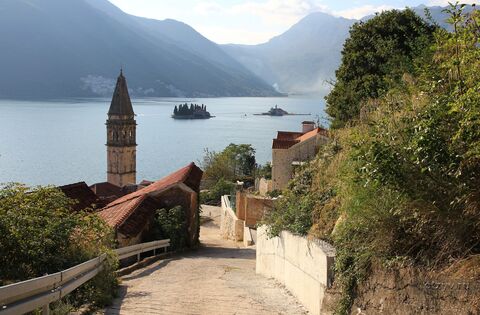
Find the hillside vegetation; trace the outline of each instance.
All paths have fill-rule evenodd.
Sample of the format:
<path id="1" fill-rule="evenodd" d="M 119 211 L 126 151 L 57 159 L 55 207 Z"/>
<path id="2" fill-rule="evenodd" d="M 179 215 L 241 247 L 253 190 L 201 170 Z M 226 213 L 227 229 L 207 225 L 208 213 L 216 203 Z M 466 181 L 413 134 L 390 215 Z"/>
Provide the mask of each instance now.
<path id="1" fill-rule="evenodd" d="M 337 73 L 337 84 L 327 99 L 333 125 L 331 143 L 322 149 L 317 158 L 296 175 L 284 193 L 284 198 L 265 220 L 273 236 L 283 229 L 328 240 L 337 247 L 336 269 L 337 275 L 336 283 L 341 286 L 343 297 L 337 310 L 341 314 L 349 314 L 358 284 L 367 277 L 373 262 L 377 261 L 386 266 L 405 264 L 438 270 L 460 261 L 468 261 L 480 253 L 480 71 L 480 16 L 478 11 L 463 12 L 463 6 L 452 5 L 448 10 L 453 32 L 424 24 L 410 10 L 383 12 L 365 23 L 357 23 L 352 29 L 343 53 L 342 65 Z M 366 41 L 374 49 L 358 49 L 358 43 Z M 347 70 L 353 68 L 363 75 L 351 76 Z M 398 46 L 396 39 L 407 44 L 407 49 Z M 397 21 L 410 20 L 407 24 Z"/>
<path id="2" fill-rule="evenodd" d="M 95 306 L 103 306 L 111 301 L 116 294 L 117 280 L 114 272 L 118 264 L 118 260 L 112 249 L 114 245 L 114 232 L 104 221 L 87 209 L 83 212 L 74 212 L 72 207 L 75 203 L 56 188 L 50 187 L 38 187 L 32 188 L 18 184 L 0 185 L 0 254 L 0 286 L 18 282 L 62 271 L 106 253 L 107 259 L 103 270 L 93 279 L 83 285 L 77 290 L 52 306 L 57 313 L 67 313 L 85 303 L 90 303 Z"/>

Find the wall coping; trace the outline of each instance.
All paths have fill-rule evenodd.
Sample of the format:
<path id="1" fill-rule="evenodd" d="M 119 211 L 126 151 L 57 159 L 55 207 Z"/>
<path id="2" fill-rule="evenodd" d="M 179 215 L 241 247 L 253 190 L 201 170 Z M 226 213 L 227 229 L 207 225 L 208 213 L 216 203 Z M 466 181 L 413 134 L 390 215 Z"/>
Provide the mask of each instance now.
<path id="1" fill-rule="evenodd" d="M 239 220 L 232 208 L 231 205 L 229 195 L 226 195 L 222 196 L 222 208 L 235 220 Z"/>

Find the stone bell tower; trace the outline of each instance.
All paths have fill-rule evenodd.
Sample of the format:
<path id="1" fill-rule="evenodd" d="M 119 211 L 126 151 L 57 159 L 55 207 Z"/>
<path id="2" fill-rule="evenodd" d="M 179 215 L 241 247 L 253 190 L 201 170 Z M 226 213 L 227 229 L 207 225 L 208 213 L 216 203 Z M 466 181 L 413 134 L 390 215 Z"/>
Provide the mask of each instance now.
<path id="1" fill-rule="evenodd" d="M 122 187 L 128 184 L 136 184 L 136 125 L 135 116 L 128 91 L 126 80 L 121 70 L 118 79 L 108 114 L 108 118 L 106 122 L 107 130 L 107 181 L 112 184 Z"/>

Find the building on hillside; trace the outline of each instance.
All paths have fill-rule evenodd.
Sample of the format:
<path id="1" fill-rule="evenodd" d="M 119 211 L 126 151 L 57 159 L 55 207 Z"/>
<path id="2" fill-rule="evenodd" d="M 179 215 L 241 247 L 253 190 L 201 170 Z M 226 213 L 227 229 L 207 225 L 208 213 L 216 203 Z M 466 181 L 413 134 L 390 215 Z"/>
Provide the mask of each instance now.
<path id="1" fill-rule="evenodd" d="M 121 70 L 116 86 L 108 113 L 108 118 L 106 122 L 107 130 L 107 181 L 110 183 L 120 187 L 130 184 L 136 184 L 136 125 L 135 116 L 129 94 L 126 80 Z"/>
<path id="2" fill-rule="evenodd" d="M 293 176 L 295 166 L 301 165 L 307 161 L 313 159 L 318 152 L 321 145 L 325 144 L 328 140 L 328 132 L 324 129 L 316 127 L 314 122 L 308 121 L 302 122 L 302 132 L 292 132 L 278 131 L 277 138 L 273 140 L 272 151 L 272 190 L 281 190 L 285 188 Z"/>
<path id="3" fill-rule="evenodd" d="M 102 206 L 102 207 L 125 195 L 126 194 L 122 187 L 117 186 L 108 182 L 100 182 L 102 183 L 97 183 L 90 186 L 90 189 L 96 194 L 99 199 Z"/>
<path id="4" fill-rule="evenodd" d="M 73 211 L 81 211 L 86 209 L 93 210 L 97 208 L 102 206 L 101 200 L 98 197 L 89 187 L 85 182 L 75 183 L 58 187 L 67 197 L 75 201 L 75 203 L 72 208 Z"/>
<path id="5" fill-rule="evenodd" d="M 176 206 L 181 206 L 185 213 L 187 228 L 187 242 L 189 247 L 197 244 L 199 235 L 199 192 L 200 184 L 203 173 L 193 162 L 187 166 L 155 182 L 150 182 L 144 181 L 145 186 L 112 202 L 102 209 L 99 214 L 115 231 L 119 246 L 122 247 L 136 244 L 141 242 L 148 238 L 156 210 L 163 209 L 170 209 Z"/>

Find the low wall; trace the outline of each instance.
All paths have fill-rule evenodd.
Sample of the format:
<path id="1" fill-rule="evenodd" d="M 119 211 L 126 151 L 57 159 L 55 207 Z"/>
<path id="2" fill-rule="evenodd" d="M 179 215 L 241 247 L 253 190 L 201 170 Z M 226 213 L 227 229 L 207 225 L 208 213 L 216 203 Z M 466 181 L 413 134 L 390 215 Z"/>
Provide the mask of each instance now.
<path id="1" fill-rule="evenodd" d="M 264 178 L 261 178 L 258 183 L 258 190 L 261 196 L 266 196 L 267 193 L 273 190 L 272 187 L 272 180 L 268 180 Z"/>
<path id="2" fill-rule="evenodd" d="M 255 195 L 242 191 L 237 191 L 236 196 L 236 212 L 238 218 L 245 221 L 245 225 L 251 227 L 255 227 L 257 223 L 261 220 L 266 212 L 272 209 L 274 205 L 274 201 L 273 199 Z"/>
<path id="3" fill-rule="evenodd" d="M 221 203 L 222 203 L 220 228 L 220 232 L 222 236 L 226 239 L 230 239 L 236 241 L 242 241 L 244 232 L 244 221 L 238 219 L 236 215 L 231 206 L 229 196 L 222 196 Z"/>
<path id="4" fill-rule="evenodd" d="M 333 268 L 335 253 L 334 247 L 322 241 L 310 241 L 303 237 L 296 236 L 286 231 L 282 232 L 279 237 L 268 239 L 266 232 L 266 226 L 258 227 L 257 233 L 256 254 L 256 272 L 270 278 L 274 278 L 281 283 L 293 294 L 297 297 L 302 304 L 313 314 L 327 314 L 321 310 L 325 291 L 333 282 Z"/>

